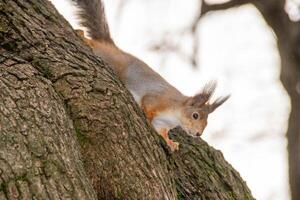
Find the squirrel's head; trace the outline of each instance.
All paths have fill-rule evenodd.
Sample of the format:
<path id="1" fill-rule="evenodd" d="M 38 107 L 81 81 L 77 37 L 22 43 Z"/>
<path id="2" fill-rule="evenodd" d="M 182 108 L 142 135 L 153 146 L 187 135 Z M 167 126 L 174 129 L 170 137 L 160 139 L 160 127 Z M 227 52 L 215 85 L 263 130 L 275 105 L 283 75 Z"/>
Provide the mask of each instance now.
<path id="1" fill-rule="evenodd" d="M 209 101 L 214 92 L 216 87 L 216 83 L 215 82 L 211 82 L 207 84 L 206 84 L 203 89 L 200 93 L 192 97 L 188 97 L 186 101 L 184 102 L 182 110 L 181 118 L 182 128 L 189 134 L 194 137 L 196 137 L 201 136 L 201 135 L 205 128 L 207 124 L 207 121 L 208 115 L 225 102 L 229 97 L 229 95 L 224 97 L 220 97 L 218 98 L 214 101 L 210 103 Z"/>

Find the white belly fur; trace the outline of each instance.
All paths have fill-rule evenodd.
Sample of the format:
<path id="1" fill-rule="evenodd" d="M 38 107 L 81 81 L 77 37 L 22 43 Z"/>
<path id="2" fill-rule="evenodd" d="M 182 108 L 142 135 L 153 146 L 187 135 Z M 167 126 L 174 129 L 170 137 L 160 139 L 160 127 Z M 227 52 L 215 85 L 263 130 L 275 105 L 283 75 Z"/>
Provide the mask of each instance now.
<path id="1" fill-rule="evenodd" d="M 167 130 L 167 131 L 171 129 L 181 125 L 179 117 L 178 112 L 174 111 L 165 111 L 154 117 L 152 121 L 152 124 L 156 130 L 157 131 L 161 130 L 159 129 L 166 128 Z"/>
<path id="2" fill-rule="evenodd" d="M 152 123 L 156 131 L 161 131 L 159 130 L 163 128 L 167 129 L 167 131 L 177 126 L 181 126 L 181 124 L 179 116 L 180 116 L 179 111 L 170 110 L 168 111 L 162 112 L 153 118 Z M 134 98 L 137 103 L 141 106 L 141 104 L 142 96 L 132 90 L 130 90 L 130 91 Z"/>

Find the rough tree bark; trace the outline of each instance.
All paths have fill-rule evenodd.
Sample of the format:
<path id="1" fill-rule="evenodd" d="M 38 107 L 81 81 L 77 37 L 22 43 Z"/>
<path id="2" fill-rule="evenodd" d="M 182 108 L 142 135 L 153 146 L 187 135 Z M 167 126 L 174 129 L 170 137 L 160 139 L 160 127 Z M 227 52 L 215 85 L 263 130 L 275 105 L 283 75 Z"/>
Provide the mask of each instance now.
<path id="1" fill-rule="evenodd" d="M 50 2 L 43 0 L 0 0 L 0 199 L 173 199 L 253 199 L 249 190 L 238 174 L 224 159 L 221 153 L 210 147 L 200 139 L 194 141 L 179 130 L 175 131 L 175 139 L 181 142 L 181 147 L 178 152 L 171 154 L 163 141 L 155 132 L 146 120 L 142 112 L 124 86 L 114 75 L 111 69 L 98 58 L 93 55 L 91 51 L 75 33 L 70 26 L 57 12 Z"/>

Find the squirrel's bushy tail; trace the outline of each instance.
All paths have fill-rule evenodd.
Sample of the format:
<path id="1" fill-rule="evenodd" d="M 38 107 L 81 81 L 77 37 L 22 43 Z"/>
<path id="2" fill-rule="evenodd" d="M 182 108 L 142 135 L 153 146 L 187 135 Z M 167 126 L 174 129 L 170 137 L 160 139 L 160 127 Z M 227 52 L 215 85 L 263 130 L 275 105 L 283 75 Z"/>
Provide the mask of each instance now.
<path id="1" fill-rule="evenodd" d="M 113 43 L 113 41 L 110 35 L 110 33 L 109 28 L 107 23 L 103 4 L 101 0 L 72 0 L 76 3 L 80 10 L 79 10 L 78 14 L 80 18 L 80 24 L 85 27 L 86 27 L 89 35 L 93 40 L 106 41 L 112 43 Z"/>

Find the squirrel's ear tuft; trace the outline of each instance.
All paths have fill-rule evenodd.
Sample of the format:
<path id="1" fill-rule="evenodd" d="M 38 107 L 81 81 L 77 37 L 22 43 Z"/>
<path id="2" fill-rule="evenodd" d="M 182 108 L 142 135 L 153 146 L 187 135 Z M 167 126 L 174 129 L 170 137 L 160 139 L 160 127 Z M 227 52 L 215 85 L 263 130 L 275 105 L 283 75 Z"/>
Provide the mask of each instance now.
<path id="1" fill-rule="evenodd" d="M 210 114 L 212 112 L 226 101 L 230 98 L 230 95 L 228 95 L 224 97 L 220 97 L 216 99 L 213 103 L 209 105 L 209 110 Z"/>
<path id="2" fill-rule="evenodd" d="M 216 88 L 217 84 L 215 81 L 212 81 L 206 84 L 205 85 L 200 93 L 191 98 L 187 101 L 189 106 L 200 107 L 202 106 L 209 101 L 214 92 Z"/>

